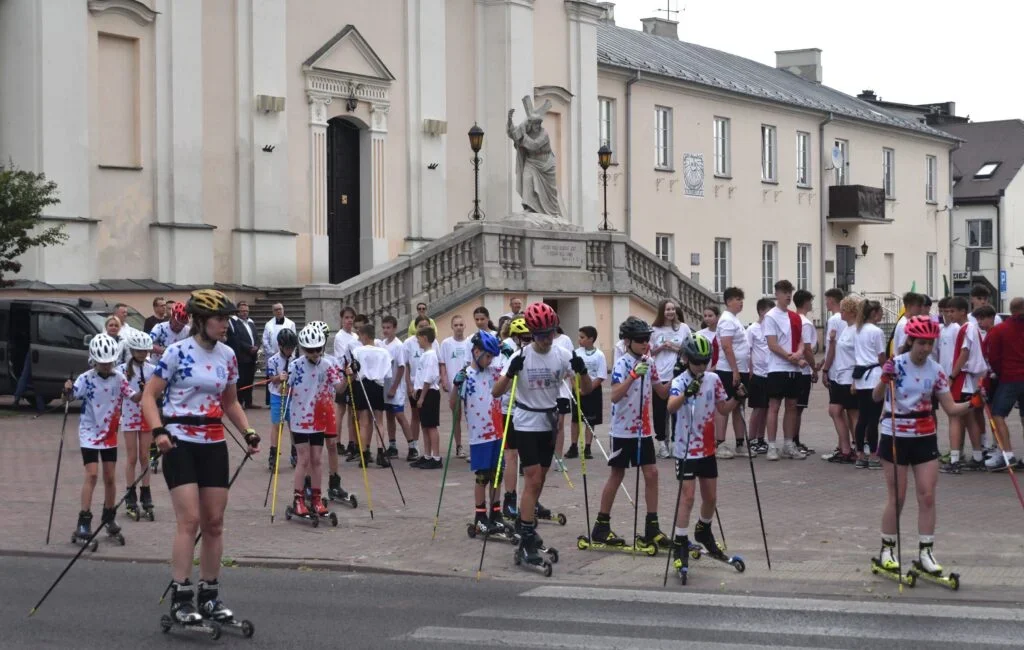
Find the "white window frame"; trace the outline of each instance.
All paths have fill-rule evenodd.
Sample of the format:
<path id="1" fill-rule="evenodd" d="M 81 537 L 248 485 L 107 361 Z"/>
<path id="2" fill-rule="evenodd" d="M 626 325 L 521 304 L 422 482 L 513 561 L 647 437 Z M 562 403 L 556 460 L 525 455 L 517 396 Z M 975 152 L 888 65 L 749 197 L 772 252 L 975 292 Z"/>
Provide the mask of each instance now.
<path id="1" fill-rule="evenodd" d="M 834 168 L 835 176 L 835 185 L 844 185 L 848 184 L 849 178 L 850 163 L 849 158 L 849 141 L 844 139 L 834 139 L 834 146 L 839 147 L 843 155 L 843 165 Z"/>
<path id="2" fill-rule="evenodd" d="M 721 294 L 731 283 L 731 239 L 725 238 L 716 238 L 714 241 L 714 292 Z"/>
<path id="3" fill-rule="evenodd" d="M 989 250 L 993 248 L 994 234 L 992 219 L 969 219 L 965 221 L 966 248 L 970 250 Z M 972 244 L 971 232 L 974 227 L 977 227 L 977 244 Z M 986 224 L 989 231 L 989 238 L 986 243 L 984 237 L 984 231 Z"/>
<path id="4" fill-rule="evenodd" d="M 656 233 L 655 240 L 655 255 L 664 262 L 674 263 L 674 236 L 669 233 Z"/>
<path id="5" fill-rule="evenodd" d="M 761 124 L 761 175 L 762 182 L 778 183 L 778 150 L 777 130 L 775 126 L 766 124 Z"/>
<path id="6" fill-rule="evenodd" d="M 811 135 L 807 132 L 798 131 L 796 134 L 797 156 L 797 165 L 796 184 L 801 187 L 811 187 L 812 182 L 811 173 Z"/>
<path id="7" fill-rule="evenodd" d="M 811 264 L 812 244 L 800 243 L 797 246 L 797 280 L 796 284 L 798 289 L 810 290 L 811 282 Z"/>
<path id="8" fill-rule="evenodd" d="M 937 252 L 926 252 L 926 295 L 933 298 L 936 296 L 937 278 Z"/>
<path id="9" fill-rule="evenodd" d="M 672 108 L 663 106 L 655 106 L 655 168 L 662 170 L 673 170 L 672 142 Z"/>
<path id="10" fill-rule="evenodd" d="M 613 161 L 615 156 L 615 100 L 607 97 L 599 97 L 599 140 L 598 147 L 606 145 L 613 151 Z"/>
<path id="11" fill-rule="evenodd" d="M 931 203 L 937 203 L 937 172 L 938 168 L 937 161 L 937 157 L 933 155 L 926 155 L 926 173 L 925 196 L 926 202 Z"/>
<path id="12" fill-rule="evenodd" d="M 883 149 L 883 186 L 885 198 L 890 200 L 895 199 L 895 174 L 896 170 L 895 163 L 895 150 L 887 147 Z"/>
<path id="13" fill-rule="evenodd" d="M 731 122 L 729 118 L 719 117 L 714 117 L 714 142 L 715 176 L 731 177 Z"/>
<path id="14" fill-rule="evenodd" d="M 770 296 L 774 294 L 774 286 L 778 279 L 778 241 L 762 241 L 762 248 L 761 270 L 762 280 L 762 295 L 766 296 Z"/>

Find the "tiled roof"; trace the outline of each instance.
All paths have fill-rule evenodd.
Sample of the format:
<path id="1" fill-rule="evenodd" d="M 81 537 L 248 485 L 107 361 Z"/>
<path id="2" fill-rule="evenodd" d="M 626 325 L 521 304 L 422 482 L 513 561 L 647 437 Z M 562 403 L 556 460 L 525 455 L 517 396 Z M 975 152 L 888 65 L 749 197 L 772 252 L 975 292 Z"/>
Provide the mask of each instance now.
<path id="1" fill-rule="evenodd" d="M 807 81 L 792 73 L 732 54 L 671 38 L 653 35 L 604 23 L 598 26 L 597 43 L 597 56 L 599 64 L 658 75 L 760 99 L 838 115 L 845 117 L 954 140 L 949 134 L 823 85 Z"/>
<path id="2" fill-rule="evenodd" d="M 960 148 L 953 152 L 954 178 L 960 177 L 954 187 L 954 199 L 969 199 L 996 198 L 1009 186 L 1024 164 L 1024 121 L 1017 119 L 945 125 L 944 128 L 964 141 Z M 974 176 L 985 163 L 1000 163 L 991 178 L 975 180 Z"/>
<path id="3" fill-rule="evenodd" d="M 36 291 L 97 292 L 174 292 L 190 291 L 201 288 L 205 288 L 209 285 L 178 285 L 160 282 L 149 279 L 101 279 L 98 283 L 76 284 L 50 284 L 34 280 L 15 280 L 7 289 Z M 214 283 L 214 288 L 224 291 L 262 292 L 267 289 L 245 285 L 237 284 Z"/>

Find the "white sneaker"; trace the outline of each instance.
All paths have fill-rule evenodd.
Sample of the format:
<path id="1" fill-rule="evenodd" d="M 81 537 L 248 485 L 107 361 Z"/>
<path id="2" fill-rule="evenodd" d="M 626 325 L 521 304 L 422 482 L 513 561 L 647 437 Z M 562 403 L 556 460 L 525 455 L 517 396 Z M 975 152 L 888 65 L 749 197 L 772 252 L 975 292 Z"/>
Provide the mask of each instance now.
<path id="1" fill-rule="evenodd" d="M 1006 469 L 1008 464 L 1012 465 L 1016 463 L 1016 460 L 1012 452 L 1007 454 L 999 453 L 994 453 L 989 459 L 985 461 L 985 466 L 988 471 L 1001 471 Z"/>
<path id="2" fill-rule="evenodd" d="M 668 443 L 667 441 L 662 441 L 659 443 L 658 454 L 659 458 L 665 459 L 670 457 L 670 453 Z"/>
<path id="3" fill-rule="evenodd" d="M 777 447 L 773 445 L 769 445 L 766 457 L 768 461 L 779 461 L 780 457 Z"/>
<path id="4" fill-rule="evenodd" d="M 786 442 L 781 453 L 783 457 L 796 460 L 803 460 L 807 457 L 797 448 L 795 444 L 791 442 Z"/>
<path id="5" fill-rule="evenodd" d="M 727 442 L 723 442 L 718 445 L 716 453 L 716 459 L 731 459 L 735 457 L 735 454 L 731 445 Z"/>

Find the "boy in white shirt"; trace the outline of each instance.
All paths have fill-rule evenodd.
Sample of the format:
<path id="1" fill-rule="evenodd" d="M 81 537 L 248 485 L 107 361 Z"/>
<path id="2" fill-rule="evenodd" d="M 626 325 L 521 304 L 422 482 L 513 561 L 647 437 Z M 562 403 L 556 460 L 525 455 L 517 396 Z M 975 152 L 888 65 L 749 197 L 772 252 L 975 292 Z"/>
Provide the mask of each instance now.
<path id="1" fill-rule="evenodd" d="M 968 402 L 973 395 L 981 389 L 980 382 L 987 372 L 987 366 L 982 353 L 979 327 L 968 322 L 968 300 L 957 295 L 949 300 L 950 321 L 959 325 L 953 352 L 954 358 L 949 378 L 951 395 L 956 403 Z M 981 439 L 983 423 L 971 412 L 958 416 L 950 416 L 949 426 L 950 448 L 950 462 L 940 466 L 940 473 L 959 474 L 961 470 L 978 470 L 984 467 Z M 964 429 L 966 427 L 972 446 L 973 453 L 971 459 L 961 464 L 960 460 Z"/>
<path id="2" fill-rule="evenodd" d="M 290 420 L 290 406 L 286 406 L 286 396 L 282 394 L 282 386 L 287 380 L 288 366 L 294 358 L 295 351 L 298 344 L 297 334 L 294 330 L 282 328 L 277 335 L 278 352 L 266 360 L 265 373 L 268 379 L 267 389 L 270 395 L 270 408 L 271 422 L 275 432 L 268 460 L 270 471 L 274 471 L 279 451 L 276 446 L 277 440 L 276 433 L 284 424 Z M 297 466 L 297 451 L 293 441 L 291 448 L 291 464 L 293 468 Z"/>
<path id="3" fill-rule="evenodd" d="M 907 292 L 902 298 L 904 310 L 904 314 L 897 322 L 893 330 L 892 343 L 889 356 L 894 356 L 899 355 L 906 341 L 905 328 L 907 323 L 910 319 L 923 313 L 924 307 L 924 296 L 913 292 Z"/>
<path id="4" fill-rule="evenodd" d="M 416 332 L 420 327 L 429 327 L 433 329 L 432 321 L 426 315 L 416 316 L 413 324 L 415 327 L 414 332 L 403 341 L 406 361 L 405 386 L 410 412 L 409 417 L 410 435 L 414 440 L 419 441 L 421 436 L 419 411 L 416 398 L 419 387 L 416 381 L 420 366 L 420 361 L 424 351 L 420 347 Z M 426 461 L 423 451 L 419 450 L 419 457 L 409 462 L 414 466 Z M 439 344 L 435 341 L 432 347 L 436 354 L 440 354 Z"/>
<path id="5" fill-rule="evenodd" d="M 358 450 L 354 436 L 354 426 L 352 420 L 346 416 L 350 414 L 352 396 L 347 392 L 336 392 L 335 397 L 336 408 L 337 438 L 338 442 L 335 451 L 328 450 L 328 459 L 336 464 L 338 455 L 346 452 L 346 461 L 350 461 L 358 458 Z M 347 366 L 351 358 L 351 350 L 360 344 L 353 330 L 356 313 L 353 307 L 345 306 L 340 313 L 341 327 L 334 337 L 331 355 L 342 367 Z M 343 425 L 347 428 L 347 449 L 341 447 L 341 438 Z"/>
<path id="6" fill-rule="evenodd" d="M 405 388 L 406 374 L 408 370 L 406 348 L 396 335 L 398 325 L 395 316 L 387 315 L 382 318 L 382 347 L 388 351 L 392 359 L 391 374 L 385 384 L 385 406 L 389 443 L 387 454 L 389 458 L 399 456 L 396 441 L 396 425 L 400 427 L 408 445 L 407 461 L 412 462 L 420 456 L 417 447 L 418 443 L 411 435 L 409 423 L 404 412 L 407 395 Z"/>
<path id="7" fill-rule="evenodd" d="M 763 298 L 757 301 L 758 321 L 747 328 L 747 335 L 751 350 L 751 371 L 748 395 L 748 403 L 751 409 L 750 426 L 751 451 L 762 455 L 768 451 L 765 435 L 769 402 L 767 390 L 767 378 L 771 354 L 763 329 L 765 314 L 776 306 L 774 300 Z"/>
<path id="8" fill-rule="evenodd" d="M 583 431 L 578 431 L 565 455 L 567 459 L 579 457 L 578 440 L 581 435 L 585 438 L 584 458 L 588 460 L 594 458 L 591 451 L 592 437 L 591 429 L 603 423 L 603 382 L 607 377 L 607 368 L 606 359 L 602 351 L 595 347 L 598 331 L 592 326 L 580 327 L 578 338 L 579 346 L 575 351 L 575 355 L 583 359 L 591 379 L 592 389 L 587 395 L 580 397 L 580 406 L 583 417 L 590 426 L 583 425 Z M 573 403 L 577 396 L 573 395 Z M 571 417 L 576 415 L 575 409 Z"/>
<path id="9" fill-rule="evenodd" d="M 743 423 L 741 415 L 737 407 L 749 394 L 749 382 L 751 350 L 746 331 L 737 316 L 743 311 L 745 294 L 739 287 L 729 287 L 722 293 L 726 308 L 717 321 L 717 338 L 719 351 L 717 363 L 714 369 L 721 380 L 729 399 L 726 403 L 726 414 L 715 414 L 716 431 L 720 432 L 723 441 L 720 446 L 721 457 L 729 458 L 734 455 L 732 447 L 725 441 L 726 435 L 725 431 L 731 412 L 735 444 L 735 454 L 743 455 Z"/>
<path id="10" fill-rule="evenodd" d="M 803 413 L 806 409 L 809 403 L 812 385 L 818 383 L 818 368 L 815 357 L 817 346 L 817 330 L 813 322 L 807 315 L 813 310 L 813 294 L 806 290 L 798 290 L 794 295 L 794 304 L 801 321 L 801 334 L 803 359 L 805 363 L 801 369 L 800 392 L 797 402 L 797 416 L 793 442 L 797 450 L 806 456 L 811 454 L 815 451 L 800 442 L 800 433 Z"/>
<path id="11" fill-rule="evenodd" d="M 767 420 L 768 460 L 779 460 L 780 454 L 776 447 L 779 412 L 785 404 L 783 423 L 784 445 L 781 456 L 801 461 L 807 457 L 797 449 L 794 441 L 798 419 L 797 406 L 801 391 L 802 368 L 807 364 L 802 345 L 802 322 L 799 315 L 789 309 L 795 287 L 787 280 L 781 280 L 775 283 L 775 294 L 776 306 L 767 312 L 762 327 L 771 355 L 769 359 L 768 377 L 766 385 L 769 402 Z"/>
<path id="12" fill-rule="evenodd" d="M 440 377 L 439 362 L 435 349 L 436 337 L 434 330 L 429 325 L 420 327 L 415 337 L 421 351 L 418 369 L 413 383 L 417 388 L 415 396 L 424 442 L 424 452 L 420 460 L 411 465 L 423 469 L 440 469 L 444 464 L 440 455 L 439 432 L 440 393 L 439 386 Z"/>
<path id="13" fill-rule="evenodd" d="M 440 384 L 443 391 L 450 393 L 452 389 L 452 378 L 467 366 L 471 360 L 470 350 L 471 346 L 470 340 L 465 337 L 465 324 L 462 315 L 454 315 L 451 320 L 452 335 L 440 343 L 439 358 Z M 457 458 L 467 458 L 465 450 L 462 444 L 462 432 L 461 419 L 456 419 L 454 425 L 454 433 Z"/>
<path id="14" fill-rule="evenodd" d="M 387 350 L 376 345 L 374 325 L 364 324 L 359 327 L 358 336 L 361 346 L 352 350 L 353 361 L 352 368 L 359 376 L 360 387 L 352 386 L 355 393 L 353 399 L 360 421 L 360 436 L 364 452 L 364 463 L 370 465 L 370 446 L 374 431 L 383 419 L 385 408 L 384 383 L 391 377 L 392 358 Z M 375 463 L 382 468 L 391 467 L 381 441 L 379 438 Z"/>

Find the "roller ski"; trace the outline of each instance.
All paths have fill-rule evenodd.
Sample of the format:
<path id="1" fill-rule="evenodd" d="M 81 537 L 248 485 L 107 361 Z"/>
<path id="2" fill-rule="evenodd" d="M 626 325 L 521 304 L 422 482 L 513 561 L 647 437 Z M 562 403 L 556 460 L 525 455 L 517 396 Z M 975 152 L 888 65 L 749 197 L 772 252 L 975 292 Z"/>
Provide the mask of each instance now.
<path id="1" fill-rule="evenodd" d="M 895 556 L 895 541 L 885 541 L 878 557 L 871 557 L 871 572 L 875 575 L 881 575 L 892 580 L 912 588 L 916 583 L 917 576 L 915 572 L 901 573 L 900 565 Z"/>
<path id="2" fill-rule="evenodd" d="M 329 482 L 328 499 L 333 502 L 335 501 L 345 503 L 355 509 L 358 505 L 356 496 L 345 491 L 341 486 L 340 475 L 332 474 L 329 478 Z"/>
<path id="3" fill-rule="evenodd" d="M 518 510 L 517 492 L 514 491 L 510 492 L 505 492 L 501 509 L 502 515 L 507 522 L 517 522 L 519 513 Z"/>
<path id="4" fill-rule="evenodd" d="M 116 512 L 114 508 L 104 508 L 101 517 L 101 526 L 103 526 L 109 538 L 115 541 L 123 547 L 126 543 L 125 538 L 121 532 L 121 527 L 116 523 L 115 518 Z"/>
<path id="5" fill-rule="evenodd" d="M 92 513 L 88 511 L 80 511 L 77 525 L 71 536 L 71 543 L 78 545 L 86 545 L 90 552 L 96 552 L 98 548 L 98 542 L 93 537 L 91 527 Z"/>
<path id="6" fill-rule="evenodd" d="M 535 508 L 535 521 L 553 521 L 558 523 L 559 525 L 564 526 L 567 524 L 567 519 L 565 515 L 561 513 L 554 514 L 550 509 L 548 509 L 538 502 Z"/>
<path id="7" fill-rule="evenodd" d="M 515 565 L 542 572 L 545 577 L 550 577 L 552 573 L 552 563 L 540 556 L 540 541 L 532 525 L 522 529 L 518 548 L 514 552 L 513 560 Z"/>
<path id="8" fill-rule="evenodd" d="M 660 529 L 657 514 L 648 514 L 646 518 L 644 535 L 637 537 L 634 544 L 638 549 L 647 552 L 646 549 L 651 548 L 667 550 L 674 548 L 674 544 Z M 653 556 L 657 553 L 648 553 Z"/>
<path id="9" fill-rule="evenodd" d="M 656 545 L 641 547 L 635 543 L 629 546 L 624 539 L 616 535 L 610 528 L 610 523 L 605 515 L 600 513 L 590 536 L 578 536 L 577 541 L 577 549 L 582 550 L 591 550 L 614 551 L 633 554 L 639 552 L 652 557 L 657 555 L 658 549 Z"/>
<path id="10" fill-rule="evenodd" d="M 152 499 L 151 488 L 148 486 L 140 486 L 140 494 L 142 513 L 142 517 L 151 522 L 155 521 L 155 514 L 154 505 Z"/>
<path id="11" fill-rule="evenodd" d="M 739 555 L 728 556 L 724 551 L 723 547 L 718 544 L 713 535 L 710 524 L 699 520 L 694 530 L 694 538 L 697 544 L 690 546 L 690 557 L 695 560 L 704 556 L 728 564 L 741 573 L 745 571 L 745 562 Z"/>
<path id="12" fill-rule="evenodd" d="M 302 491 L 297 491 L 294 496 L 293 504 L 286 507 L 285 512 L 286 520 L 290 521 L 293 517 L 309 521 L 313 528 L 318 528 L 320 517 L 316 514 L 310 511 L 306 504 Z"/>
<path id="13" fill-rule="evenodd" d="M 187 580 L 183 583 L 173 582 L 172 587 L 172 600 L 169 614 L 161 616 L 160 625 L 164 634 L 168 633 L 174 626 L 192 632 L 205 633 L 213 640 L 219 639 L 223 628 L 217 621 L 206 619 L 202 616 L 193 602 L 195 593 L 190 582 Z"/>
<path id="14" fill-rule="evenodd" d="M 932 552 L 932 547 L 929 545 L 921 547 L 918 559 L 912 562 L 912 567 L 908 572 L 908 576 L 912 575 L 914 580 L 919 578 L 954 591 L 958 590 L 960 585 L 960 577 L 958 573 L 952 572 L 947 575 L 943 575 L 943 567 L 936 562 Z"/>
<path id="15" fill-rule="evenodd" d="M 490 537 L 506 541 L 512 544 L 517 544 L 519 539 L 511 525 L 505 523 L 502 519 L 500 508 L 496 503 L 489 518 L 485 505 L 477 505 L 474 521 L 467 525 L 467 536 L 472 539 L 479 537 Z"/>
<path id="16" fill-rule="evenodd" d="M 323 500 L 319 489 L 312 489 L 311 504 L 309 510 L 316 515 L 319 519 L 323 519 L 329 521 L 332 527 L 337 527 L 338 523 L 338 519 L 337 515 L 329 510 Z"/>
<path id="17" fill-rule="evenodd" d="M 249 620 L 237 620 L 232 613 L 218 597 L 219 586 L 217 581 L 208 582 L 200 581 L 198 587 L 198 596 L 197 601 L 199 614 L 205 622 L 219 625 L 220 627 L 238 631 L 246 638 L 250 638 L 254 633 L 254 626 Z"/>
<path id="18" fill-rule="evenodd" d="M 139 506 L 137 493 L 134 487 L 130 487 L 127 491 L 124 500 L 125 510 L 126 516 L 137 522 L 141 519 L 141 510 Z"/>
<path id="19" fill-rule="evenodd" d="M 149 458 L 150 472 L 153 474 L 159 474 L 159 451 L 155 443 L 151 443 L 149 450 Z"/>

